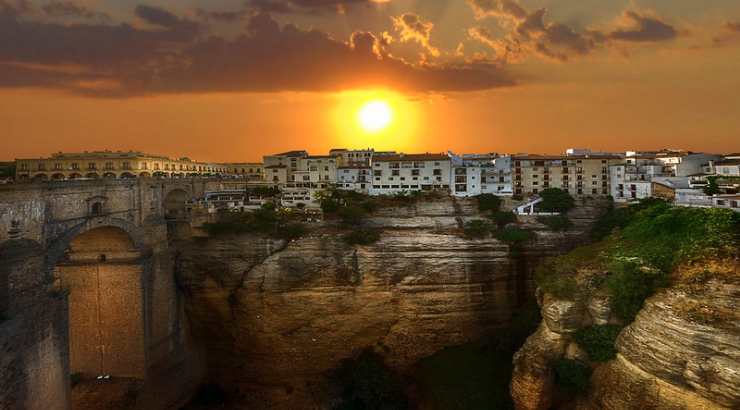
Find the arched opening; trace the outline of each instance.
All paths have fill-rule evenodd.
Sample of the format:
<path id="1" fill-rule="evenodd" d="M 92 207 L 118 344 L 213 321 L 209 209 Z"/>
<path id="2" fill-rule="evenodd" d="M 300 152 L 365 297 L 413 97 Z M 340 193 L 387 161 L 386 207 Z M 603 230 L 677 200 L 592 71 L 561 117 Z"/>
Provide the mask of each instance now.
<path id="1" fill-rule="evenodd" d="M 64 175 L 60 173 L 56 173 L 52 175 L 52 179 L 55 180 L 61 180 L 65 179 Z"/>
<path id="2" fill-rule="evenodd" d="M 54 272 L 58 279 L 55 284 L 59 290 L 68 291 L 70 374 L 78 373 L 83 379 L 93 379 L 101 374 L 122 377 L 144 378 L 146 369 L 144 335 L 144 324 L 142 318 L 142 267 L 138 252 L 130 235 L 123 229 L 109 226 L 91 229 L 75 237 L 58 259 Z M 102 210 L 101 203 L 94 203 L 93 210 L 98 204 Z"/>
<path id="3" fill-rule="evenodd" d="M 116 174 L 111 172 L 108 172 L 103 174 L 103 178 L 110 179 L 114 179 L 116 178 Z"/>
<path id="4" fill-rule="evenodd" d="M 98 202 L 96 202 L 92 204 L 91 211 L 91 215 L 96 216 L 94 215 L 99 215 L 103 213 L 103 207 L 102 203 Z"/>
<path id="5" fill-rule="evenodd" d="M 120 175 L 120 178 L 135 178 L 135 175 L 132 174 L 128 172 L 125 172 Z"/>
<path id="6" fill-rule="evenodd" d="M 88 178 L 95 179 L 99 178 L 99 175 L 96 173 L 87 173 L 85 176 L 85 178 Z"/>
<path id="7" fill-rule="evenodd" d="M 147 178 L 151 177 L 151 174 L 147 172 L 142 172 L 138 175 L 140 176 L 138 177 Z"/>
<path id="8" fill-rule="evenodd" d="M 66 178 L 71 179 L 77 179 L 82 178 L 82 175 L 78 173 L 72 173 Z"/>
<path id="9" fill-rule="evenodd" d="M 38 174 L 34 176 L 35 179 L 42 180 L 48 180 L 48 176 L 45 174 Z"/>
<path id="10" fill-rule="evenodd" d="M 174 189 L 168 193 L 165 197 L 164 202 L 164 206 L 166 213 L 170 214 L 185 211 L 189 197 L 188 193 L 182 189 Z"/>

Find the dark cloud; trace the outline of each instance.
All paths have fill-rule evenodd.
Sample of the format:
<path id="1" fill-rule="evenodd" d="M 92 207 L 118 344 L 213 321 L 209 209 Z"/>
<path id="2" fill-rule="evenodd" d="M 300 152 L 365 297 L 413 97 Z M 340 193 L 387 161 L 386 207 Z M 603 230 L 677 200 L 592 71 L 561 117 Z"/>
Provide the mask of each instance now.
<path id="1" fill-rule="evenodd" d="M 42 8 L 46 14 L 56 16 L 78 16 L 90 18 L 94 16 L 94 12 L 87 8 L 76 4 L 71 1 L 63 2 L 58 2 L 53 0 L 48 4 L 42 6 Z"/>
<path id="2" fill-rule="evenodd" d="M 504 26 L 511 28 L 512 32 L 501 38 L 495 38 L 488 29 L 481 27 L 470 28 L 468 32 L 470 38 L 486 43 L 496 50 L 496 59 L 509 62 L 523 62 L 533 54 L 549 60 L 564 62 L 576 57 L 587 55 L 597 49 L 610 46 L 611 42 L 653 42 L 670 40 L 677 37 L 678 31 L 671 25 L 651 14 L 628 10 L 623 13 L 620 23 L 628 29 L 619 29 L 606 33 L 591 29 L 581 34 L 565 24 L 555 22 L 545 23 L 547 8 L 543 7 L 531 13 L 519 4 L 519 0 L 467 0 L 478 17 L 482 17 L 490 15 L 498 17 Z"/>
<path id="3" fill-rule="evenodd" d="M 383 51 L 392 38 L 385 33 L 378 37 L 368 32 L 355 32 L 349 41 L 336 40 L 317 30 L 302 30 L 290 23 L 282 27 L 266 13 L 259 13 L 249 17 L 244 34 L 230 40 L 216 35 L 206 38 L 183 34 L 183 27 L 191 27 L 194 23 L 178 18 L 165 10 L 149 7 L 137 7 L 135 14 L 158 27 L 149 29 L 123 24 L 115 26 L 104 24 L 73 24 L 67 25 L 11 19 L 0 23 L 0 87 L 40 87 L 69 89 L 90 96 L 120 97 L 162 93 L 227 92 L 327 91 L 382 87 L 415 92 L 480 90 L 513 85 L 511 77 L 496 64 L 464 64 L 453 66 L 428 64 L 416 66 L 391 57 Z"/>
<path id="4" fill-rule="evenodd" d="M 732 32 L 740 32 L 740 22 L 737 23 L 728 21 L 724 24 L 725 29 Z"/>
<path id="5" fill-rule="evenodd" d="M 401 41 L 415 41 L 422 45 L 426 49 L 434 56 L 439 56 L 440 54 L 439 50 L 430 45 L 431 30 L 433 29 L 434 24 L 428 21 L 423 21 L 418 14 L 411 13 L 406 13 L 398 17 L 391 17 L 398 31 L 400 31 Z"/>
<path id="6" fill-rule="evenodd" d="M 200 8 L 193 8 L 188 11 L 192 15 L 208 21 L 232 22 L 242 18 L 247 15 L 247 10 L 240 10 L 228 12 L 212 12 L 206 11 Z"/>
<path id="7" fill-rule="evenodd" d="M 373 0 L 251 0 L 250 5 L 258 11 L 270 13 L 299 13 L 320 14 L 326 12 L 336 12 L 343 13 L 349 7 L 353 7 L 359 5 L 373 5 Z"/>
<path id="8" fill-rule="evenodd" d="M 164 27 L 173 27 L 180 24 L 180 19 L 173 14 L 161 8 L 140 4 L 136 6 L 135 13 L 136 16 L 152 24 Z"/>
<path id="9" fill-rule="evenodd" d="M 635 27 L 631 30 L 615 30 L 606 34 L 606 37 L 615 40 L 635 42 L 654 42 L 668 40 L 676 38 L 678 34 L 677 30 L 671 25 L 654 16 L 644 14 L 640 14 L 635 11 L 627 10 L 623 14 L 623 19 L 625 23 Z"/>
<path id="10" fill-rule="evenodd" d="M 30 1 L 26 0 L 0 0 L 0 21 L 8 19 L 14 19 L 20 17 L 21 15 L 34 13 L 36 10 L 34 5 Z"/>

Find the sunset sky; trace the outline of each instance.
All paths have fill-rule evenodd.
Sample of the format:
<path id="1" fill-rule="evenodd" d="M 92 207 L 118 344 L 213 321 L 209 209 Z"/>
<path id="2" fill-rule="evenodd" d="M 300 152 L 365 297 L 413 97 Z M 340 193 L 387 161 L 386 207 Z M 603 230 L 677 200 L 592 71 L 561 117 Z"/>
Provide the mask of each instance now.
<path id="1" fill-rule="evenodd" d="M 524 152 L 558 154 L 569 148 L 615 151 L 669 148 L 722 153 L 740 152 L 740 0 L 384 0 L 198 0 L 125 1 L 121 0 L 0 0 L 0 160 L 46 156 L 58 151 L 130 150 L 219 162 L 261 161 L 262 156 L 300 148 L 318 156 L 333 148 L 368 148 L 408 152 L 507 153 Z M 372 132 L 359 125 L 357 114 L 365 103 L 384 100 L 394 116 L 387 128 Z"/>

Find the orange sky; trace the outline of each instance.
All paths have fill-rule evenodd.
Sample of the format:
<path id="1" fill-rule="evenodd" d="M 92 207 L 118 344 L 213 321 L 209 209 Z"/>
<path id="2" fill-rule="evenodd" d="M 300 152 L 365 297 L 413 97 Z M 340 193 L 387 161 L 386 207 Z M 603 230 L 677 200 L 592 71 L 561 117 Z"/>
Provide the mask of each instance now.
<path id="1" fill-rule="evenodd" d="M 565 0 L 544 11 L 545 1 L 470 0 L 441 7 L 412 1 L 337 0 L 343 11 L 330 7 L 311 9 L 312 1 L 249 3 L 225 1 L 221 10 L 209 10 L 205 1 L 143 3 L 138 5 L 121 1 L 79 1 L 60 8 L 52 3 L 0 0 L 0 160 L 45 156 L 57 151 L 130 150 L 222 162 L 261 161 L 261 156 L 299 148 L 320 155 L 332 148 L 367 148 L 413 152 L 525 152 L 557 154 L 574 147 L 610 151 L 669 148 L 724 153 L 740 150 L 740 3 L 720 0 L 698 11 L 692 1 L 676 0 L 670 7 L 654 1 L 614 2 L 599 8 Z M 395 116 L 392 127 L 372 135 L 356 127 L 355 114 L 360 104 L 376 97 L 390 102 Z"/>

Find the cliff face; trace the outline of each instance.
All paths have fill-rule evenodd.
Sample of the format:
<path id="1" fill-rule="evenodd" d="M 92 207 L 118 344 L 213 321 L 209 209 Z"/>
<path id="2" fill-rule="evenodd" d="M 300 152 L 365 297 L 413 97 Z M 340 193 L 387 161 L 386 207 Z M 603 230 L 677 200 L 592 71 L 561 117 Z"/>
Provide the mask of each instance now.
<path id="1" fill-rule="evenodd" d="M 208 349 L 211 379 L 239 387 L 245 408 L 276 409 L 321 408 L 334 394 L 321 381 L 345 359 L 355 357 L 368 346 L 381 353 L 389 364 L 400 370 L 442 348 L 477 339 L 488 330 L 506 324 L 512 313 L 533 293 L 532 270 L 545 257 L 562 254 L 587 241 L 586 229 L 598 214 L 597 208 L 583 208 L 574 214 L 575 228 L 563 233 L 541 231 L 520 247 L 517 259 L 510 259 L 510 245 L 494 239 L 466 239 L 453 232 L 470 219 L 480 219 L 473 201 L 446 199 L 420 202 L 410 207 L 381 209 L 364 224 L 382 229 L 381 240 L 369 246 L 351 246 L 344 243 L 337 232 L 327 227 L 313 227 L 313 233 L 284 247 L 278 242 L 251 235 L 214 239 L 203 245 L 185 245 L 180 248 L 176 270 L 179 283 L 185 292 L 187 311 L 194 336 Z M 530 227 L 543 227 L 533 222 Z"/>
<path id="2" fill-rule="evenodd" d="M 712 262 L 705 266 L 685 266 L 672 276 L 678 284 L 649 298 L 634 321 L 622 331 L 616 341 L 617 359 L 597 365 L 591 379 L 592 386 L 585 396 L 577 397 L 576 401 L 555 407 L 581 410 L 596 409 L 614 410 L 625 409 L 666 409 L 670 410 L 711 409 L 719 410 L 740 408 L 740 317 L 736 309 L 740 300 L 740 262 L 732 259 Z M 546 365 L 550 360 L 564 358 L 587 359 L 573 340 L 572 334 L 582 326 L 617 321 L 605 300 L 581 295 L 574 301 L 562 301 L 541 293 L 538 298 L 544 319 L 537 332 L 530 337 L 515 357 L 515 367 L 511 390 L 518 410 L 549 409 L 555 395 L 553 375 Z"/>

